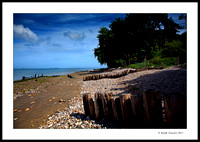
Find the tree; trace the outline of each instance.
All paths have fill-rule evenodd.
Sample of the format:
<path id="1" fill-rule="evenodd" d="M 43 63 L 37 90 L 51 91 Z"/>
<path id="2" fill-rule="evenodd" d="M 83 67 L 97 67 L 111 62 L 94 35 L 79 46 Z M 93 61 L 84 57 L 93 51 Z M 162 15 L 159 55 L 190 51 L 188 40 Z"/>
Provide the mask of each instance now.
<path id="1" fill-rule="evenodd" d="M 109 51 L 109 44 L 111 40 L 110 38 L 111 38 L 110 32 L 109 29 L 108 29 L 104 27 L 102 27 L 101 29 L 100 27 L 99 33 L 97 37 L 99 39 L 99 43 L 98 48 L 95 48 L 94 52 L 95 58 L 96 56 L 98 60 L 101 65 L 106 64 L 108 64 L 109 60 L 109 55 L 108 57 Z"/>
<path id="2" fill-rule="evenodd" d="M 186 49 L 186 32 L 182 34 L 178 37 L 179 38 L 174 40 L 170 42 L 168 42 L 166 43 L 164 49 L 163 47 L 162 53 L 163 57 L 178 57 L 179 59 L 179 63 L 186 63 L 186 52 L 187 54 Z"/>
<path id="3" fill-rule="evenodd" d="M 154 50 L 157 45 L 161 51 L 167 41 L 168 42 L 173 41 L 177 36 L 176 32 L 182 27 L 175 23 L 172 19 L 168 18 L 168 14 L 127 14 L 125 18 L 117 18 L 113 21 L 111 23 L 109 27 L 110 29 L 104 27 L 100 28 L 99 33 L 97 37 L 99 39 L 99 43 L 98 47 L 94 49 L 94 53 L 98 60 L 102 64 L 106 64 L 110 67 L 126 66 L 135 62 L 142 62 L 143 60 L 150 59 L 154 56 L 150 53 L 152 53 L 152 49 Z"/>

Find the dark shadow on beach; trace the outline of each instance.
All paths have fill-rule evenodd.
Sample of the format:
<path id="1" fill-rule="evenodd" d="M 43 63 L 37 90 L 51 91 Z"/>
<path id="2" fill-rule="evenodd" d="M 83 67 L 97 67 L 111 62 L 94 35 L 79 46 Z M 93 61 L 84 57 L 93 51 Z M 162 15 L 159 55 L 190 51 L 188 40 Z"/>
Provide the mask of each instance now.
<path id="1" fill-rule="evenodd" d="M 123 94 L 130 93 L 132 94 L 130 95 L 142 95 L 143 91 L 150 90 L 160 90 L 162 95 L 163 94 L 164 94 L 172 92 L 178 92 L 184 95 L 186 95 L 187 89 L 186 91 L 187 87 L 186 82 L 187 82 L 186 77 L 186 70 L 183 68 L 179 70 L 162 70 L 161 72 L 157 72 L 152 74 L 148 74 L 140 76 L 137 78 L 132 80 L 124 81 L 120 82 L 119 85 L 125 85 L 125 87 L 123 88 L 113 88 L 110 90 L 122 90 L 122 92 L 118 94 L 119 96 Z"/>

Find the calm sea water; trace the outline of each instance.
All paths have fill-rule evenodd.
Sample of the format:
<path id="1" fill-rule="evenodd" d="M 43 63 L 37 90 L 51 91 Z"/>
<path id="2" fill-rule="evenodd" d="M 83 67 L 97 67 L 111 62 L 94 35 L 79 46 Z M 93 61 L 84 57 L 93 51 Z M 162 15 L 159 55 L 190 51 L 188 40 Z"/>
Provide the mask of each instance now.
<path id="1" fill-rule="evenodd" d="M 34 78 L 35 74 L 36 74 L 40 76 L 43 74 L 43 76 L 48 76 L 59 75 L 63 75 L 70 74 L 76 72 L 88 70 L 92 70 L 95 68 L 48 68 L 44 69 L 14 69 L 14 79 L 13 77 L 14 81 L 17 80 L 21 80 L 23 76 L 28 77 L 29 77 L 33 76 Z"/>

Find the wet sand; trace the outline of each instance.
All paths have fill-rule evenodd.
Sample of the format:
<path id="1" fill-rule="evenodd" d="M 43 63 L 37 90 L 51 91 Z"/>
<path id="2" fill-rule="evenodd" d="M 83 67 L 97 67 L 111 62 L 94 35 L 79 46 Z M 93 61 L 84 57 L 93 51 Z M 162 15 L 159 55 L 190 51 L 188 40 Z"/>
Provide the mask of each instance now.
<path id="1" fill-rule="evenodd" d="M 76 96 L 80 95 L 81 87 L 83 81 L 83 77 L 89 73 L 89 72 L 85 71 L 87 72 L 79 72 L 71 74 L 70 75 L 74 78 L 70 78 L 66 75 L 64 75 L 56 77 L 47 77 L 37 78 L 37 80 L 33 79 L 25 81 L 19 82 L 14 82 L 13 87 L 14 85 L 14 90 L 13 94 L 14 96 L 13 105 L 14 103 L 13 110 L 14 115 L 13 122 L 14 122 L 13 127 L 18 129 L 37 128 L 41 125 L 45 123 L 45 121 L 48 117 L 56 112 L 64 109 L 68 106 L 69 102 L 70 99 Z"/>

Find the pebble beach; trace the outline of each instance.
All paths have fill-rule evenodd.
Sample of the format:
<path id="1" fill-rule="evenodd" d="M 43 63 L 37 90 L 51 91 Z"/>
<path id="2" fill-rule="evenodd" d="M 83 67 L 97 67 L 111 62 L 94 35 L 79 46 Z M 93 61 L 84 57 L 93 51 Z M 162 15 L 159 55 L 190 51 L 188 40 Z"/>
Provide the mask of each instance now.
<path id="1" fill-rule="evenodd" d="M 38 128 L 43 129 L 102 129 L 115 128 L 114 124 L 102 121 L 97 123 L 95 120 L 91 120 L 89 117 L 84 115 L 84 108 L 83 103 L 82 94 L 86 93 L 93 94 L 96 92 L 106 93 L 111 92 L 115 95 L 120 95 L 128 93 L 140 95 L 143 91 L 148 89 L 161 90 L 161 95 L 166 94 L 170 92 L 177 92 L 183 95 L 186 95 L 186 68 L 175 67 L 171 67 L 161 70 L 150 70 L 132 73 L 122 77 L 113 79 L 109 79 L 109 78 L 97 80 L 85 81 L 83 82 L 80 95 L 77 96 L 70 100 L 70 106 L 64 110 L 60 111 L 49 117 L 45 125 L 42 125 Z M 131 89 L 133 85 L 136 89 Z"/>

